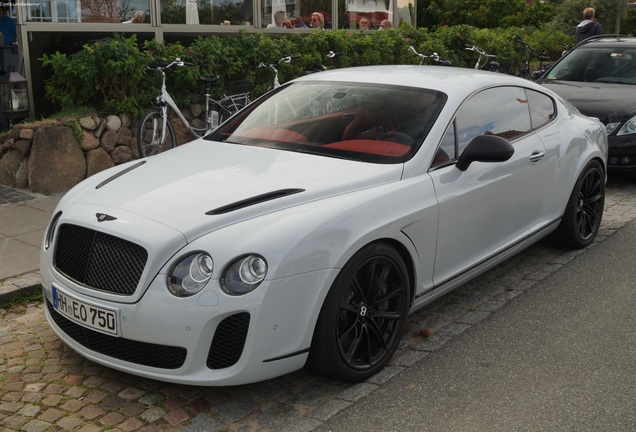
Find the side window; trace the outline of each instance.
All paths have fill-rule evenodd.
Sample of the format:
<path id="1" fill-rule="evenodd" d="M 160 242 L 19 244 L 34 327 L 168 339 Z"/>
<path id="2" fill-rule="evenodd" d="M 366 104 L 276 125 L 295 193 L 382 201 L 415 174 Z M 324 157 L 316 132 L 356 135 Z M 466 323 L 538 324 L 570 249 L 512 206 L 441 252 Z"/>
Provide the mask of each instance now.
<path id="1" fill-rule="evenodd" d="M 444 163 L 441 156 L 447 156 L 451 160 L 456 159 L 466 147 L 471 140 L 480 135 L 491 134 L 500 136 L 510 141 L 530 131 L 532 127 L 528 96 L 523 88 L 515 87 L 500 87 L 485 90 L 467 99 L 459 109 L 453 123 L 449 127 L 440 144 L 432 165 L 438 166 Z M 540 98 L 545 96 L 535 91 L 533 96 L 537 101 L 537 108 L 541 114 L 551 119 L 554 114 L 554 107 L 551 100 L 546 97 L 552 105 L 548 108 L 548 102 Z M 539 119 L 540 114 L 536 114 Z M 543 120 L 544 124 L 548 120 Z"/>
<path id="2" fill-rule="evenodd" d="M 538 129 L 549 122 L 556 117 L 555 105 L 553 100 L 549 96 L 535 91 L 526 89 L 527 100 L 530 110 L 532 129 Z"/>
<path id="3" fill-rule="evenodd" d="M 490 134 L 497 135 L 511 141 L 531 130 L 530 116 L 526 96 L 524 89 L 517 87 L 499 87 L 482 91 L 464 102 L 456 117 L 456 131 L 458 147 L 458 156 L 462 152 L 471 140 L 479 135 Z"/>

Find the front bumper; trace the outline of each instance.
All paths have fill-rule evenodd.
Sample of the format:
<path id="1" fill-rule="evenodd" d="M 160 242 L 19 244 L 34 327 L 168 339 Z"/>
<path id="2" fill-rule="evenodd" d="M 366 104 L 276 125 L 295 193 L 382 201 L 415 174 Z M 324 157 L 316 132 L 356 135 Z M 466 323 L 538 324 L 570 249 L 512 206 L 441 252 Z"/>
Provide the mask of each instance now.
<path id="1" fill-rule="evenodd" d="M 323 270 L 278 280 L 265 282 L 250 294 L 239 297 L 226 296 L 214 280 L 199 294 L 189 298 L 176 298 L 169 293 L 162 277 L 156 278 L 138 303 L 128 304 L 90 297 L 73 289 L 73 284 L 53 272 L 44 272 L 43 279 L 46 318 L 55 332 L 66 344 L 86 358 L 115 369 L 136 375 L 173 383 L 210 386 L 237 385 L 260 381 L 289 373 L 303 367 L 306 361 L 316 319 L 324 297 L 336 274 L 336 270 Z M 119 335 L 110 335 L 93 330 L 68 318 L 53 308 L 53 287 L 78 300 L 100 307 L 118 310 Z"/>
<path id="2" fill-rule="evenodd" d="M 636 135 L 632 134 L 630 135 L 616 136 L 615 134 L 608 136 L 608 143 L 609 147 L 608 156 L 608 170 L 619 171 L 636 171 Z"/>

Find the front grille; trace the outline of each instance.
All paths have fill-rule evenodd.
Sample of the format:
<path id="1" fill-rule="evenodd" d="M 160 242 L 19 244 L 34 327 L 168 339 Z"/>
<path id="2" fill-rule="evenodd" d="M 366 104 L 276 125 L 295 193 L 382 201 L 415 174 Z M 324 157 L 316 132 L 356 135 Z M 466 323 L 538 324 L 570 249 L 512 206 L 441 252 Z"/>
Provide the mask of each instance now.
<path id="1" fill-rule="evenodd" d="M 248 331 L 250 316 L 248 312 L 242 312 L 225 318 L 218 326 L 211 344 L 206 364 L 209 369 L 220 369 L 229 367 L 235 364 L 239 359 L 243 351 Z"/>
<path id="2" fill-rule="evenodd" d="M 56 311 L 47 298 L 46 302 L 49 313 L 59 328 L 66 334 L 84 347 L 102 354 L 125 361 L 137 364 L 164 369 L 178 369 L 184 364 L 188 351 L 182 347 L 175 347 L 135 341 L 104 334 L 84 327 L 69 320 Z"/>
<path id="3" fill-rule="evenodd" d="M 132 295 L 135 291 L 147 260 L 148 254 L 144 248 L 129 241 L 107 234 L 83 227 L 69 224 L 64 224 L 60 226 L 55 254 L 54 265 L 56 269 L 66 276 L 83 285 L 100 290 L 125 295 Z"/>

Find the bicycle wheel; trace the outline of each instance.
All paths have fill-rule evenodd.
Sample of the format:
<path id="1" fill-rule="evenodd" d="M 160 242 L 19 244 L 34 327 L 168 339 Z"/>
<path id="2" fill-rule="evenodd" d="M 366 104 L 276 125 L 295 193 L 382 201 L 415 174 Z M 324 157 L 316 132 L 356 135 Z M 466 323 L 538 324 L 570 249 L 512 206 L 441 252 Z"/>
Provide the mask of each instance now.
<path id="1" fill-rule="evenodd" d="M 242 109 L 247 105 L 246 100 L 242 99 L 231 99 L 231 98 L 226 101 L 223 101 L 220 105 L 221 108 L 219 112 L 219 124 L 223 123 L 226 120 L 234 114 Z M 210 110 L 213 110 L 212 104 L 210 102 Z"/>
<path id="2" fill-rule="evenodd" d="M 138 125 L 137 140 L 139 155 L 140 158 L 154 155 L 170 149 L 176 147 L 176 136 L 172 125 L 169 119 L 166 120 L 166 129 L 165 134 L 162 133 L 163 123 L 163 118 L 161 112 L 154 109 L 145 112 L 141 118 Z M 164 136 L 163 142 L 160 141 L 163 134 Z"/>

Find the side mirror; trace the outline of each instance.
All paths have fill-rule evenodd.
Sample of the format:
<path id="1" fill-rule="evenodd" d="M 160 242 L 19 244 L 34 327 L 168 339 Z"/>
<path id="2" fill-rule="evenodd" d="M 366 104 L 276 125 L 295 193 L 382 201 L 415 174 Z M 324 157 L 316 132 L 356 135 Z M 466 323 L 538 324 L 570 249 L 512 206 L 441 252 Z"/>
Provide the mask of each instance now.
<path id="1" fill-rule="evenodd" d="M 501 137 L 494 135 L 481 135 L 476 137 L 469 143 L 460 156 L 456 164 L 457 170 L 466 171 L 472 162 L 502 162 L 511 158 L 514 153 L 514 148 L 509 141 Z"/>

